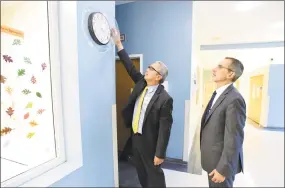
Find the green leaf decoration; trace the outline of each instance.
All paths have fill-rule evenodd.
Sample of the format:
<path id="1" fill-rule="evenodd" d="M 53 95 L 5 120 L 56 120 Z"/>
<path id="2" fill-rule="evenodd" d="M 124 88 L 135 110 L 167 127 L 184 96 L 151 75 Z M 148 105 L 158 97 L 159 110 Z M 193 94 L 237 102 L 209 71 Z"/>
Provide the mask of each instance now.
<path id="1" fill-rule="evenodd" d="M 36 96 L 40 98 L 42 98 L 42 96 L 40 92 L 36 92 Z"/>
<path id="2" fill-rule="evenodd" d="M 19 39 L 14 39 L 12 46 L 13 45 L 21 45 L 21 40 Z"/>
<path id="3" fill-rule="evenodd" d="M 25 89 L 21 92 L 26 95 L 27 95 L 31 93 L 31 91 L 27 89 Z"/>
<path id="4" fill-rule="evenodd" d="M 29 102 L 26 106 L 25 108 L 32 108 L 33 104 L 32 102 Z"/>
<path id="5" fill-rule="evenodd" d="M 19 69 L 18 72 L 18 76 L 24 76 L 25 74 L 25 69 Z"/>
<path id="6" fill-rule="evenodd" d="M 28 64 L 32 64 L 30 58 L 26 57 L 24 57 L 24 62 Z"/>

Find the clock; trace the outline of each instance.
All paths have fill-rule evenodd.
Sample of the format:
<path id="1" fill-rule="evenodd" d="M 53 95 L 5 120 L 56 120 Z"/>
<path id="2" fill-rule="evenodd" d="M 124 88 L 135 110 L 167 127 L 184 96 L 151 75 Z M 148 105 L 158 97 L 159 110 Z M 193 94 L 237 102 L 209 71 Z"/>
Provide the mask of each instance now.
<path id="1" fill-rule="evenodd" d="M 88 20 L 88 29 L 92 38 L 97 44 L 101 45 L 105 45 L 109 43 L 111 36 L 110 26 L 107 19 L 102 13 L 98 12 L 94 12 L 90 14 Z"/>

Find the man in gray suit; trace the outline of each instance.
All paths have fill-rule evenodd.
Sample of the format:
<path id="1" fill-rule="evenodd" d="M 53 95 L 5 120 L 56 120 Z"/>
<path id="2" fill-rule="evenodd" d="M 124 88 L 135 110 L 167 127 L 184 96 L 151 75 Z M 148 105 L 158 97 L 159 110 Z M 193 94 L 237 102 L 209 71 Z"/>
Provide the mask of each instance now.
<path id="1" fill-rule="evenodd" d="M 246 105 L 242 96 L 232 84 L 242 75 L 244 67 L 240 61 L 234 58 L 227 57 L 219 63 L 217 67 L 213 69 L 213 80 L 217 85 L 217 89 L 213 94 L 206 108 L 202 118 L 200 136 L 201 160 L 202 168 L 208 172 L 209 187 L 233 187 L 233 184 L 236 174 L 243 171 L 243 151 L 244 129 L 246 118 Z"/>

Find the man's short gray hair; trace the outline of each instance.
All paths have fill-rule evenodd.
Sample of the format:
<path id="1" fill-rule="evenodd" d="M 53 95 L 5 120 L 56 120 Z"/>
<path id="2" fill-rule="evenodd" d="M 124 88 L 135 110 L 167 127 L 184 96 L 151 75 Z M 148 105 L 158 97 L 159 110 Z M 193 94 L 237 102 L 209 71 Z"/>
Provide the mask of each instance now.
<path id="1" fill-rule="evenodd" d="M 162 78 L 160 81 L 160 83 L 163 83 L 168 75 L 168 69 L 166 65 L 161 61 L 157 61 L 154 63 L 158 63 L 160 65 L 159 72 L 161 74 Z"/>
<path id="2" fill-rule="evenodd" d="M 232 61 L 232 62 L 229 67 L 230 67 L 230 68 L 234 73 L 235 71 L 235 76 L 232 81 L 234 82 L 239 79 L 239 77 L 243 74 L 244 68 L 243 64 L 238 59 L 231 57 L 225 57 L 225 59 L 228 59 Z"/>

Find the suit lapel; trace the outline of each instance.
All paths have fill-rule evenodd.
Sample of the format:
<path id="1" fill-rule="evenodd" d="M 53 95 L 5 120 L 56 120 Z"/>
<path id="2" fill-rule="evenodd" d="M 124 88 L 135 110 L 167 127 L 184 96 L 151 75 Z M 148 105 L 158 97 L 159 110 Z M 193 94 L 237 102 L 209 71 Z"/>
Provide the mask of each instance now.
<path id="1" fill-rule="evenodd" d="M 159 97 L 159 93 L 161 92 L 164 87 L 165 86 L 159 85 L 155 93 L 150 101 L 148 105 L 145 113 L 144 118 L 143 125 L 145 121 L 154 103 L 158 98 Z"/>
<path id="2" fill-rule="evenodd" d="M 233 85 L 231 84 L 220 96 L 216 101 L 214 105 L 210 111 L 208 117 L 204 117 L 202 118 L 206 118 L 205 123 L 204 121 L 204 126 L 205 126 L 207 122 L 213 113 L 216 109 L 222 102 L 226 97 L 229 91 L 231 91 L 233 89 Z M 204 115 L 203 116 L 206 114 L 204 112 Z"/>
<path id="3" fill-rule="evenodd" d="M 131 101 L 130 103 L 132 104 L 136 104 L 135 103 L 137 99 L 140 95 L 146 86 L 147 85 L 145 81 L 144 80 L 142 84 L 137 84 L 134 86 L 138 88 L 134 88 L 133 92 L 132 92 L 130 97 Z"/>

